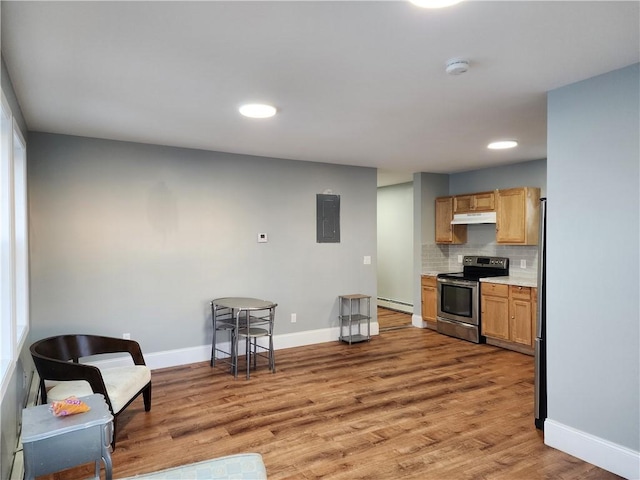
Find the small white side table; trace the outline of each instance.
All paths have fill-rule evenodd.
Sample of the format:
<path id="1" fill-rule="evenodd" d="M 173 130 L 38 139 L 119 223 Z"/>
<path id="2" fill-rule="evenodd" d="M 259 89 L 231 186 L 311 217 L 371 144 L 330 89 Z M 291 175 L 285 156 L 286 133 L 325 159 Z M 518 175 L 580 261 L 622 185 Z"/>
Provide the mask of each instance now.
<path id="1" fill-rule="evenodd" d="M 93 461 L 95 462 L 95 477 L 100 480 L 100 462 L 104 460 L 106 480 L 112 480 L 112 464 L 110 454 L 110 447 L 113 431 L 113 418 L 101 393 L 80 398 L 91 408 L 89 412 L 62 417 L 55 417 L 49 410 L 49 404 L 23 409 L 22 420 L 22 438 L 26 480 L 32 480 L 38 476 L 62 470 Z"/>

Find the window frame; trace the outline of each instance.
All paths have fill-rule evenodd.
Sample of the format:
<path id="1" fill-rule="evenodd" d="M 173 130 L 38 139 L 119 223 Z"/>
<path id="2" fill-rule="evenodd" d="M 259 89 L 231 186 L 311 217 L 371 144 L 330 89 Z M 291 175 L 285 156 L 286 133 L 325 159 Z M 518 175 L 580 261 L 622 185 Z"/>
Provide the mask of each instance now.
<path id="1" fill-rule="evenodd" d="M 0 117 L 2 133 L 0 144 L 0 325 L 0 398 L 4 398 L 30 329 L 29 300 L 28 194 L 27 185 L 27 144 L 4 93 L 0 88 Z"/>

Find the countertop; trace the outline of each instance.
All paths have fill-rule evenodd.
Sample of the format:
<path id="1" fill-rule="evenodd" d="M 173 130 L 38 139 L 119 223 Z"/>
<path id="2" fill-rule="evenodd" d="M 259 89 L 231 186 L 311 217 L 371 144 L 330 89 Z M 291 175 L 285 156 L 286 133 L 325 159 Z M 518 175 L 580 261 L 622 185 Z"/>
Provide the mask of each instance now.
<path id="1" fill-rule="evenodd" d="M 522 286 L 525 287 L 537 287 L 537 273 L 528 273 L 512 272 L 510 275 L 497 277 L 487 277 L 480 280 L 482 282 L 502 284 Z M 424 276 L 436 276 L 441 273 L 452 273 L 461 271 L 461 269 L 454 269 L 450 270 L 431 270 L 423 271 L 421 275 Z"/>
<path id="2" fill-rule="evenodd" d="M 421 275 L 422 276 L 436 276 L 441 273 L 452 273 L 461 272 L 462 270 L 462 266 L 461 268 L 453 269 L 431 270 L 423 271 Z"/>
<path id="3" fill-rule="evenodd" d="M 480 282 L 491 283 L 513 285 L 527 287 L 537 287 L 537 275 L 517 274 L 512 274 L 508 276 L 492 277 L 482 278 Z"/>

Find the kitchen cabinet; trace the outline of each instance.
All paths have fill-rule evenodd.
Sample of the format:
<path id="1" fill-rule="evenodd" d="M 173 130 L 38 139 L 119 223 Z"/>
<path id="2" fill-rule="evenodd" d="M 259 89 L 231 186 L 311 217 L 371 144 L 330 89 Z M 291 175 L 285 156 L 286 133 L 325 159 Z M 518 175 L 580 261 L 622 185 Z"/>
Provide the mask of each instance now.
<path id="1" fill-rule="evenodd" d="M 500 284 L 481 283 L 481 291 L 482 335 L 489 337 L 507 340 L 509 339 L 509 301 L 508 297 L 509 291 L 509 286 Z"/>
<path id="2" fill-rule="evenodd" d="M 533 329 L 532 300 L 531 302 L 532 288 L 512 285 L 509 288 L 509 330 L 510 334 L 509 339 L 515 343 L 529 347 L 533 347 L 533 339 L 534 341 Z"/>
<path id="3" fill-rule="evenodd" d="M 495 192 L 483 192 L 464 195 L 458 195 L 454 197 L 454 214 L 459 213 L 485 212 L 490 211 L 495 211 Z"/>
<path id="4" fill-rule="evenodd" d="M 450 225 L 453 218 L 453 196 L 436 198 L 435 203 L 435 242 L 447 244 L 462 244 L 467 242 L 467 225 Z"/>
<path id="5" fill-rule="evenodd" d="M 525 245 L 534 245 L 538 244 L 539 229 L 540 189 L 531 187 L 521 187 L 496 191 L 496 242 L 502 244 Z"/>
<path id="6" fill-rule="evenodd" d="M 537 292 L 535 288 L 529 287 L 481 282 L 481 313 L 482 334 L 486 337 L 487 343 L 529 354 L 533 354 L 533 350 L 535 334 L 535 321 L 537 302 Z"/>
<path id="7" fill-rule="evenodd" d="M 422 319 L 426 323 L 428 328 L 436 329 L 437 325 L 437 277 L 424 275 L 421 279 Z"/>

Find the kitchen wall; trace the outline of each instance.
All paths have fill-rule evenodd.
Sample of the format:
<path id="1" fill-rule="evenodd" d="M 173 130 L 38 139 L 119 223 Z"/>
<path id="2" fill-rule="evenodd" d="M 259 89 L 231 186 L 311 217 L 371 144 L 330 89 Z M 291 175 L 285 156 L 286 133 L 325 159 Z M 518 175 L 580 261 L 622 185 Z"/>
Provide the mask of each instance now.
<path id="1" fill-rule="evenodd" d="M 497 245 L 495 238 L 495 224 L 467 225 L 467 242 L 462 245 L 436 245 L 433 236 L 423 237 L 421 255 L 422 271 L 431 271 L 461 270 L 462 266 L 458 261 L 458 255 L 482 255 L 508 257 L 510 261 L 510 272 L 522 275 L 536 276 L 538 257 L 537 246 L 517 246 Z M 546 160 L 543 159 L 453 174 L 449 175 L 448 195 L 472 193 L 523 186 L 537 187 L 541 188 L 541 196 L 546 196 Z M 520 268 L 521 260 L 526 260 L 526 269 Z M 434 208 L 432 202 L 430 208 Z"/>
<path id="2" fill-rule="evenodd" d="M 60 333 L 83 332 L 119 336 L 126 332 L 140 342 L 145 353 L 195 349 L 207 356 L 212 336 L 209 300 L 225 296 L 249 296 L 277 301 L 276 337 L 317 343 L 329 340 L 338 324 L 337 296 L 359 292 L 376 297 L 376 169 L 303 162 L 31 132 L 29 142 L 29 166 L 32 340 Z M 316 194 L 330 191 L 341 196 L 341 243 L 316 243 Z M 258 232 L 268 233 L 268 243 L 257 243 Z M 373 258 L 372 265 L 362 265 L 365 254 Z M 297 323 L 290 323 L 291 313 L 297 313 Z"/>
<path id="3" fill-rule="evenodd" d="M 640 63 L 552 91 L 548 99 L 548 221 L 547 294 L 548 418 L 545 424 L 545 442 L 627 478 L 640 478 L 640 283 L 639 279 L 640 209 Z"/>

